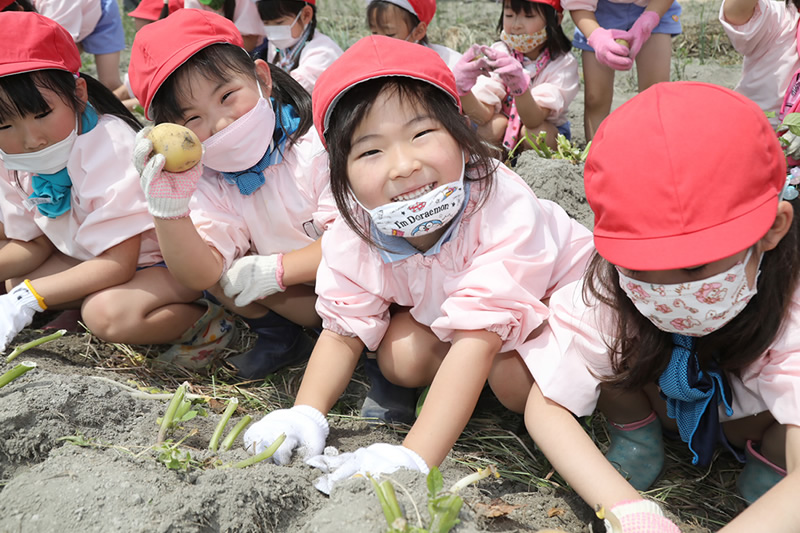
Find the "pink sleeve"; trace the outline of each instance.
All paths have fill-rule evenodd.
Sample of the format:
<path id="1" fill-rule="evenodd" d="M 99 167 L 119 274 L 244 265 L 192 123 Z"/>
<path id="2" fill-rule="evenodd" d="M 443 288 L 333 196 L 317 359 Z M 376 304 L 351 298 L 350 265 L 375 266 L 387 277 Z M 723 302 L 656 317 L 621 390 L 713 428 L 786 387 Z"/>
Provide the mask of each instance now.
<path id="1" fill-rule="evenodd" d="M 343 53 L 340 47 L 330 38 L 320 33 L 317 28 L 314 38 L 307 43 L 300 55 L 298 67 L 291 71 L 290 75 L 304 87 L 310 94 L 313 91 L 316 81 L 325 69 L 329 66 Z"/>
<path id="2" fill-rule="evenodd" d="M 102 15 L 101 1 L 97 0 L 39 0 L 34 3 L 37 11 L 41 14 L 57 22 L 69 32 L 75 42 L 80 42 L 93 31 Z"/>
<path id="3" fill-rule="evenodd" d="M 563 9 L 569 11 L 583 10 L 588 11 L 595 12 L 597 7 L 598 0 L 562 0 L 561 4 Z"/>
<path id="4" fill-rule="evenodd" d="M 569 106 L 579 92 L 579 78 L 577 61 L 571 52 L 567 52 L 548 65 L 539 74 L 534 80 L 530 91 L 533 98 L 539 106 L 551 111 L 549 119 L 557 125 L 561 125 L 567 121 L 566 116 Z"/>
<path id="5" fill-rule="evenodd" d="M 741 54 L 746 56 L 766 54 L 777 45 L 776 41 L 786 41 L 787 31 L 791 33 L 791 42 L 795 43 L 795 32 L 797 25 L 796 9 L 793 14 L 783 3 L 769 0 L 758 0 L 754 13 L 749 21 L 741 25 L 730 24 L 724 17 L 724 1 L 720 8 L 719 19 L 734 48 Z"/>
<path id="6" fill-rule="evenodd" d="M 7 171 L 0 160 L 0 215 L 4 228 L 4 232 L 7 238 L 27 242 L 41 236 L 43 232 L 35 222 L 33 214 L 23 206 L 21 192 L 12 184 L 14 181 L 13 172 Z"/>
<path id="7" fill-rule="evenodd" d="M 317 300 L 316 309 L 323 322 L 323 328 L 344 336 L 357 337 L 371 350 L 376 350 L 389 325 L 389 303 L 380 296 L 383 288 L 383 266 L 380 257 L 373 251 L 347 227 L 343 220 L 338 219 L 322 237 L 322 260 L 318 269 L 316 283 Z"/>

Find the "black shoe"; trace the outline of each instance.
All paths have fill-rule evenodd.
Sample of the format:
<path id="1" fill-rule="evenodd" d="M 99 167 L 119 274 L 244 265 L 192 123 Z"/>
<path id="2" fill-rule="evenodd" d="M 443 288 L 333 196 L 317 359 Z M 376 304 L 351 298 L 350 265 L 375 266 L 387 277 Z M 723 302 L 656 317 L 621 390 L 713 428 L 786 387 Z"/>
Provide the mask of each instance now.
<path id="1" fill-rule="evenodd" d="M 412 425 L 416 418 L 416 389 L 402 387 L 389 382 L 382 374 L 375 359 L 367 357 L 364 363 L 364 369 L 370 384 L 370 388 L 362 405 L 360 415 L 362 417 L 390 423 L 402 423 Z"/>

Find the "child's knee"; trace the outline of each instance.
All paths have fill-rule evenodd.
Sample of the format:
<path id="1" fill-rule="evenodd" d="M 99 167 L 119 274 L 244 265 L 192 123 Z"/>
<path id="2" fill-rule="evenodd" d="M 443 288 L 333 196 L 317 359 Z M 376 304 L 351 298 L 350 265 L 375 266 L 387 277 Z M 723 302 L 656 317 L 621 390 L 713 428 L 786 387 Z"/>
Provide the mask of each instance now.
<path id="1" fill-rule="evenodd" d="M 102 291 L 89 296 L 85 299 L 81 309 L 82 319 L 89 330 L 96 336 L 107 342 L 124 342 L 122 337 L 129 328 L 129 323 L 132 316 L 138 314 L 128 306 L 121 302 L 119 296 L 115 296 L 111 291 Z"/>

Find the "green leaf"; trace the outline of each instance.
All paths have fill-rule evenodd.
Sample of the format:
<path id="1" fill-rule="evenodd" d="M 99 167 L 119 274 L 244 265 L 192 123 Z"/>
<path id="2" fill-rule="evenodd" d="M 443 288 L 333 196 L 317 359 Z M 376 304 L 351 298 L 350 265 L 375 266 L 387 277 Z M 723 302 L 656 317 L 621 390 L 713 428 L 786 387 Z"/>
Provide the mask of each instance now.
<path id="1" fill-rule="evenodd" d="M 443 479 L 440 470 L 435 466 L 430 469 L 426 479 L 428 490 L 428 496 L 429 500 L 435 498 L 443 488 Z"/>

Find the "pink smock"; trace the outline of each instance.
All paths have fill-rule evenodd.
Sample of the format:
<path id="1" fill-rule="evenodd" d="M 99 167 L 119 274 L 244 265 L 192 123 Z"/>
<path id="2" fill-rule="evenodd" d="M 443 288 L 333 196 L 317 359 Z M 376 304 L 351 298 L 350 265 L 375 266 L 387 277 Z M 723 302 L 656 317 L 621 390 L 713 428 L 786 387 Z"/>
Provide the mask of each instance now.
<path id="1" fill-rule="evenodd" d="M 75 42 L 78 43 L 93 32 L 102 15 L 102 9 L 100 0 L 33 0 L 32 4 L 40 14 L 55 21 L 69 32 Z"/>
<path id="2" fill-rule="evenodd" d="M 239 31 L 242 36 L 253 35 L 264 37 L 265 35 L 262 22 L 254 2 L 251 0 L 236 0 L 232 21 Z M 223 16 L 223 9 L 216 10 L 199 2 L 199 0 L 184 0 L 184 8 L 199 9 L 216 13 Z"/>
<path id="3" fill-rule="evenodd" d="M 8 171 L 0 159 L 0 208 L 7 238 L 28 242 L 44 234 L 63 255 L 83 261 L 92 259 L 121 242 L 141 234 L 141 246 L 137 266 L 147 266 L 161 261 L 162 257 L 155 234 L 153 219 L 149 212 L 138 174 L 132 163 L 132 156 L 136 133 L 120 118 L 107 114 L 101 116 L 95 127 L 90 131 L 77 137 L 67 164 L 67 169 L 72 182 L 70 210 L 54 219 L 43 215 L 34 207 L 28 209 L 23 201 L 32 194 L 31 173 Z"/>
<path id="4" fill-rule="evenodd" d="M 562 0 L 561 5 L 563 9 L 568 11 L 583 10 L 592 12 L 596 11 L 598 0 Z M 607 0 L 610 2 L 620 4 L 633 4 L 642 7 L 646 7 L 650 0 Z"/>
<path id="5" fill-rule="evenodd" d="M 781 106 L 792 75 L 800 66 L 800 58 L 797 51 L 797 30 L 800 17 L 794 4 L 787 5 L 783 2 L 770 0 L 758 0 L 754 13 L 750 20 L 742 25 L 733 25 L 726 21 L 723 14 L 724 2 L 719 11 L 719 19 L 735 49 L 743 55 L 742 76 L 735 88 L 736 91 L 751 99 L 765 111 L 778 113 Z M 778 119 L 774 117 L 769 119 L 774 126 L 778 124 Z"/>
<path id="6" fill-rule="evenodd" d="M 325 69 L 331 65 L 343 52 L 339 45 L 332 39 L 315 28 L 313 39 L 306 42 L 300 53 L 298 66 L 289 73 L 296 80 L 310 93 L 312 92 L 316 81 Z M 270 63 L 274 61 L 277 51 L 273 43 L 268 43 L 268 59 Z"/>
<path id="7" fill-rule="evenodd" d="M 282 162 L 268 167 L 263 172 L 266 183 L 250 195 L 243 195 L 235 184 L 230 184 L 216 171 L 206 168 L 190 203 L 191 217 L 201 237 L 222 255 L 226 271 L 234 261 L 250 252 L 260 255 L 284 253 L 303 248 L 319 238 L 338 213 L 330 191 L 328 157 L 316 131 L 313 127 L 293 145 L 287 145 Z"/>
<path id="8" fill-rule="evenodd" d="M 546 120 L 557 127 L 568 122 L 568 107 L 579 92 L 579 77 L 577 60 L 571 52 L 567 52 L 549 62 L 532 80 L 529 90 L 536 103 L 541 107 L 550 111 Z M 506 86 L 494 72 L 491 76 L 480 76 L 472 92 L 477 99 L 486 105 L 494 107 L 495 115 L 501 114 L 503 101 L 507 95 Z M 493 49 L 511 54 L 511 51 L 504 42 L 497 42 L 492 45 Z M 523 64 L 526 71 L 533 72 L 534 62 L 525 57 Z"/>
<path id="9" fill-rule="evenodd" d="M 612 375 L 608 346 L 613 340 L 608 332 L 613 331 L 612 319 L 614 311 L 593 299 L 588 306 L 582 298 L 582 281 L 577 281 L 554 293 L 549 302 L 551 312 L 547 327 L 549 332 L 529 341 L 519 350 L 545 397 L 563 406 L 577 416 L 587 416 L 595 410 L 601 387 L 600 377 Z M 766 411 L 770 412 L 780 424 L 800 425 L 800 291 L 796 291 L 791 301 L 787 322 L 769 348 L 761 357 L 745 368 L 739 377 L 727 375 L 731 387 L 733 414 L 728 416 L 721 402 L 719 411 L 720 421 L 734 420 Z"/>
<path id="10" fill-rule="evenodd" d="M 345 336 L 358 337 L 371 351 L 377 348 L 390 323 L 389 305 L 393 303 L 410 308 L 411 315 L 419 322 L 429 327 L 442 342 L 450 342 L 457 331 L 486 330 L 501 336 L 503 352 L 516 349 L 548 317 L 548 308 L 542 303 L 555 289 L 580 277 L 593 249 L 591 232 L 569 217 L 558 204 L 536 198 L 529 186 L 507 167 L 500 165 L 495 174 L 494 189 L 480 209 L 475 209 L 482 187 L 478 182 L 471 182 L 470 198 L 463 216 L 447 242 L 434 254 L 416 253 L 407 258 L 385 263 L 378 250 L 361 239 L 339 218 L 322 238 L 323 257 L 317 275 L 317 311 L 322 319 L 324 328 Z"/>

